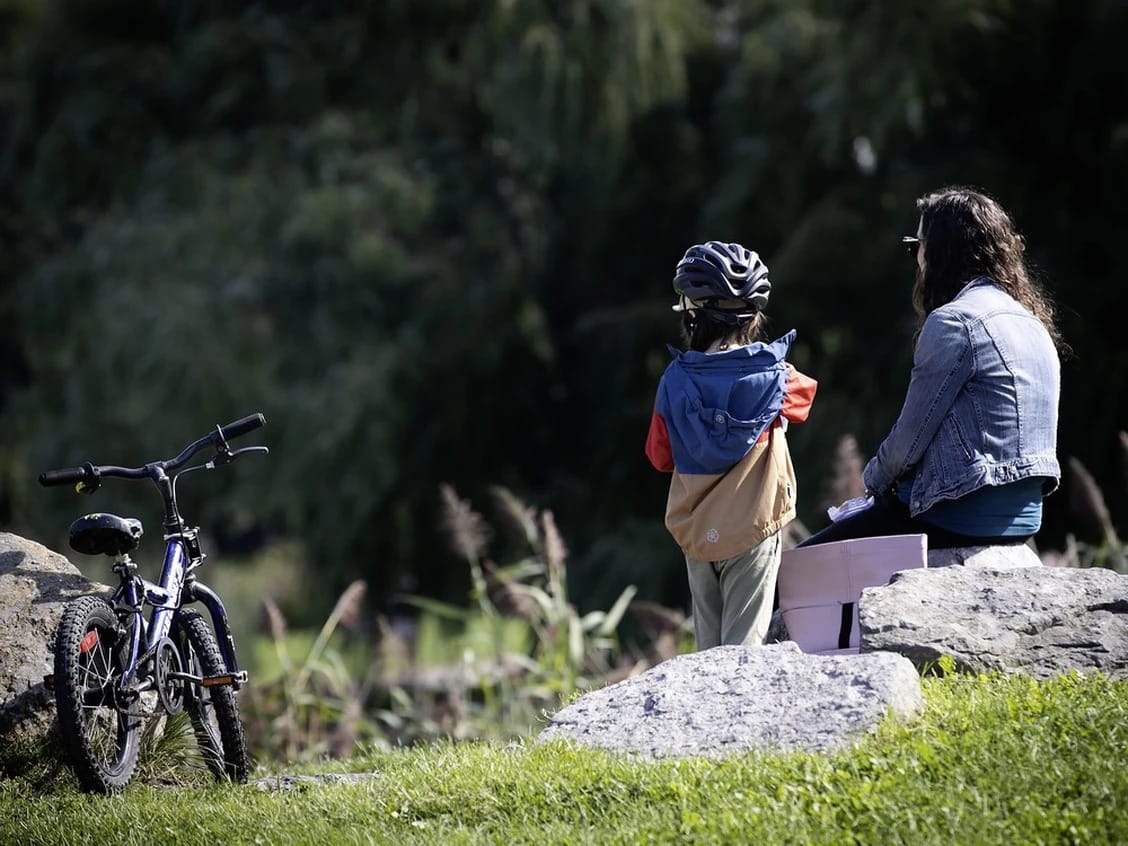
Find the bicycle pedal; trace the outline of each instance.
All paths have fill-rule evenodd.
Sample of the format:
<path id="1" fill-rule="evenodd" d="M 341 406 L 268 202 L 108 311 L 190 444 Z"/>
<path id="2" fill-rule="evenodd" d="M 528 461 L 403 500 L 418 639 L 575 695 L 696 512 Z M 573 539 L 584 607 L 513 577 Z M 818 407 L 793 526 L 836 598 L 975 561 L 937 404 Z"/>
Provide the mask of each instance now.
<path id="1" fill-rule="evenodd" d="M 233 674 L 224 674 L 202 678 L 200 684 L 204 687 L 240 685 L 245 684 L 248 678 L 246 670 Z"/>

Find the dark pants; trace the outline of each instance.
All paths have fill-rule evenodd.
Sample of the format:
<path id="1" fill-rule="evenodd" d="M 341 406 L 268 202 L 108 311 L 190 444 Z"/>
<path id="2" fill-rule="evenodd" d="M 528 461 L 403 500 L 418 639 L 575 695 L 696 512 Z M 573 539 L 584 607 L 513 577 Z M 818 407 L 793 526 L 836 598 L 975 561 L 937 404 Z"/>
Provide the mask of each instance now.
<path id="1" fill-rule="evenodd" d="M 927 534 L 927 549 L 938 549 L 990 545 L 1015 545 L 1027 542 L 1030 536 L 999 537 L 974 537 L 957 534 L 932 525 L 920 517 L 912 517 L 907 506 L 891 491 L 877 497 L 869 509 L 826 527 L 797 545 L 802 547 L 851 539 L 906 534 Z"/>

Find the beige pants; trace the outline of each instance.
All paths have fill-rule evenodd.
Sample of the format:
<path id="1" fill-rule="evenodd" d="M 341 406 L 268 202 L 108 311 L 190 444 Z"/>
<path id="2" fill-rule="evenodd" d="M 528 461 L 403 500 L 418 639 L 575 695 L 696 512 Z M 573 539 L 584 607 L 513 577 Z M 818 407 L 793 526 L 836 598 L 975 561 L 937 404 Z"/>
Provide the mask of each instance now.
<path id="1" fill-rule="evenodd" d="M 702 562 L 686 558 L 697 648 L 702 650 L 721 645 L 761 645 L 767 633 L 772 614 L 776 582 L 781 558 L 781 534 L 777 532 L 755 547 L 736 557 L 716 562 Z"/>

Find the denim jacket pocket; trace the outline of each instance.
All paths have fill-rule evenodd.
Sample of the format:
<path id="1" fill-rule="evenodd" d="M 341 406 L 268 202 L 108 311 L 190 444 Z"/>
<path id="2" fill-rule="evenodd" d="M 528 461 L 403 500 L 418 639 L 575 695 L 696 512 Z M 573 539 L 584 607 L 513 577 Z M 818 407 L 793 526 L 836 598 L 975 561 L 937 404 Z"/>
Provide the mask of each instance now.
<path id="1" fill-rule="evenodd" d="M 974 460 L 974 455 L 969 446 L 969 438 L 963 429 L 956 414 L 950 413 L 945 416 L 941 429 L 941 437 L 938 443 L 941 452 L 958 461 L 961 467 L 966 467 L 967 463 Z"/>
<path id="2" fill-rule="evenodd" d="M 968 475 L 969 469 L 977 461 L 956 415 L 949 413 L 945 417 L 921 463 L 912 490 L 911 508 L 914 512 L 919 511 L 924 503 L 931 500 L 939 493 L 949 491 Z"/>

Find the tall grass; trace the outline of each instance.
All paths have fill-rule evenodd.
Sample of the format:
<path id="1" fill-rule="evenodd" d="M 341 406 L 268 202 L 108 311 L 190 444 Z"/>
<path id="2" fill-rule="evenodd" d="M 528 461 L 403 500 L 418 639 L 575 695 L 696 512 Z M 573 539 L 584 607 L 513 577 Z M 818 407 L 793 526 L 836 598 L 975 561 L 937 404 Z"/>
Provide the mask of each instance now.
<path id="1" fill-rule="evenodd" d="M 542 714 L 583 689 L 601 685 L 649 666 L 650 657 L 626 654 L 616 633 L 635 596 L 636 588 L 627 586 L 609 609 L 580 613 L 568 594 L 567 551 L 550 511 L 537 512 L 502 487 L 492 488 L 491 497 L 514 554 L 512 560 L 500 565 L 490 557 L 490 542 L 499 532 L 450 486 L 442 486 L 443 528 L 452 547 L 468 565 L 472 585 L 466 607 L 419 596 L 401 597 L 421 612 L 410 637 L 380 616 L 369 631 L 355 620 L 361 614 L 364 584 L 358 581 L 345 590 L 313 641 L 289 630 L 282 612 L 269 598 L 263 602 L 275 676 L 266 682 L 247 686 L 242 702 L 252 745 L 260 757 L 291 760 L 349 756 L 360 743 L 399 746 L 442 738 L 504 740 L 521 736 L 539 723 Z M 443 638 L 454 660 L 439 667 L 427 665 L 420 653 Z M 639 612 L 655 617 L 652 607 Z"/>
<path id="2" fill-rule="evenodd" d="M 1067 462 L 1068 475 L 1066 481 L 1070 512 L 1076 525 L 1091 539 L 1088 543 L 1080 543 L 1072 533 L 1068 536 L 1066 554 L 1057 563 L 1066 566 L 1091 567 L 1104 567 L 1128 574 L 1128 549 L 1118 535 L 1103 493 L 1091 474 L 1078 458 L 1072 457 Z M 1121 432 L 1122 459 L 1128 475 L 1128 433 Z"/>
<path id="3" fill-rule="evenodd" d="M 341 629 L 356 627 L 367 585 L 358 579 L 345 589 L 312 641 L 303 636 L 290 636 L 283 614 L 268 596 L 263 599 L 263 612 L 277 672 L 273 678 L 246 687 L 241 704 L 246 731 L 257 756 L 278 760 L 295 760 L 305 757 L 342 757 L 353 753 L 356 744 L 380 738 L 380 730 L 365 708 L 375 681 L 373 664 L 368 661 L 367 649 L 351 656 L 333 642 Z"/>

